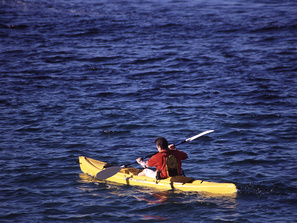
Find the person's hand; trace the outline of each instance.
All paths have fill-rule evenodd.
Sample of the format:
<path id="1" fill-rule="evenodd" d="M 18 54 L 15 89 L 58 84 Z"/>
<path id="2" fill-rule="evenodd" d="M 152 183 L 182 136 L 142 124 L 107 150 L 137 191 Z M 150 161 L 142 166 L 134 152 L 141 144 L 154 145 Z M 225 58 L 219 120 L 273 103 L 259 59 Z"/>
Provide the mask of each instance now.
<path id="1" fill-rule="evenodd" d="M 141 160 L 142 162 L 142 158 L 140 156 L 139 158 L 135 160 L 139 163 Z"/>
<path id="2" fill-rule="evenodd" d="M 168 146 L 170 150 L 176 150 L 175 145 L 173 144 L 171 144 Z"/>

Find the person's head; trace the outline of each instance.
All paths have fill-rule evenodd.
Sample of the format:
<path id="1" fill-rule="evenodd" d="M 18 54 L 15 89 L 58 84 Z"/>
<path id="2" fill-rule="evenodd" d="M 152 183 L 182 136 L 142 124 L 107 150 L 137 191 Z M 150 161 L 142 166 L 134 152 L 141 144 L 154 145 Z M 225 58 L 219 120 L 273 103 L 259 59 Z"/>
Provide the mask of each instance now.
<path id="1" fill-rule="evenodd" d="M 159 137 L 155 140 L 155 144 L 158 149 L 161 148 L 163 150 L 167 150 L 168 148 L 168 144 L 167 140 L 163 137 Z"/>

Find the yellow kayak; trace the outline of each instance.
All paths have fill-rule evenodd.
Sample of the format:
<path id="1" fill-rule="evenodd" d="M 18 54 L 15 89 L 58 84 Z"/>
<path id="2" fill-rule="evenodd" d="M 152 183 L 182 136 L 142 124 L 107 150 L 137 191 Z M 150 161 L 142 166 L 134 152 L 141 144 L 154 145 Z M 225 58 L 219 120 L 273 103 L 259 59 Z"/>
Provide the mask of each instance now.
<path id="1" fill-rule="evenodd" d="M 168 179 L 157 180 L 154 178 L 143 176 L 137 176 L 138 173 L 142 171 L 142 170 L 132 167 L 127 167 L 122 169 L 114 175 L 106 179 L 108 181 L 127 185 L 148 187 L 160 189 L 165 190 L 177 189 L 182 191 L 203 192 L 213 193 L 220 194 L 233 194 L 237 192 L 236 186 L 232 183 L 223 183 L 209 182 L 201 180 L 196 180 L 188 177 L 182 176 L 178 176 L 167 178 Z M 84 173 L 96 178 L 96 175 L 103 170 L 112 167 L 106 167 L 107 163 L 93 159 L 82 156 L 80 156 L 79 159 L 80 168 Z"/>

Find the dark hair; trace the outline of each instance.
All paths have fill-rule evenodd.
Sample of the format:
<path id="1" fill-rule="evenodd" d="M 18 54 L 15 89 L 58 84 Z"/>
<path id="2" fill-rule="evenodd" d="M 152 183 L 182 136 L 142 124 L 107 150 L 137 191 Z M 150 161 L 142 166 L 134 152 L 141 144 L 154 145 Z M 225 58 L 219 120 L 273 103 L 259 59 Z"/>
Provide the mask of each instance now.
<path id="1" fill-rule="evenodd" d="M 158 146 L 160 146 L 163 150 L 167 150 L 168 148 L 168 141 L 163 137 L 158 137 L 155 141 L 155 145 Z"/>

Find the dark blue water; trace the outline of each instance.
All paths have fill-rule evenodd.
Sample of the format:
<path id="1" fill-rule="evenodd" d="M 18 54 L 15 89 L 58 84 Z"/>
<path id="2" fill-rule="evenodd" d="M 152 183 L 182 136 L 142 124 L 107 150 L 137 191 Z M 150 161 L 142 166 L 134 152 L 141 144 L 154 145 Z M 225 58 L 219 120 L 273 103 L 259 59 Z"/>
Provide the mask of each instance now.
<path id="1" fill-rule="evenodd" d="M 154 0 L 143 1 L 59 0 L 52 1 L 38 0 L 1 0 L 0 5 L 0 168 L 0 222 L 231 222 L 296 222 L 297 168 L 296 160 L 297 106 L 297 68 L 296 63 L 297 43 L 297 4 L 295 0 L 279 1 L 266 0 L 186 1 Z M 216 131 L 178 148 L 190 155 L 183 165 L 186 175 L 207 181 L 234 182 L 239 189 L 237 196 L 218 197 L 202 194 L 167 191 L 163 192 L 143 188 L 123 186 L 95 181 L 82 173 L 77 162 L 78 156 L 82 155 L 119 165 L 132 162 L 140 156 L 145 156 L 155 150 L 153 142 L 157 136 L 164 136 L 173 144 L 209 129 Z"/>

